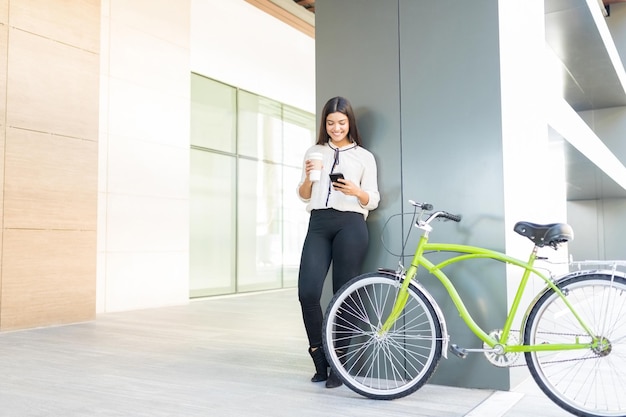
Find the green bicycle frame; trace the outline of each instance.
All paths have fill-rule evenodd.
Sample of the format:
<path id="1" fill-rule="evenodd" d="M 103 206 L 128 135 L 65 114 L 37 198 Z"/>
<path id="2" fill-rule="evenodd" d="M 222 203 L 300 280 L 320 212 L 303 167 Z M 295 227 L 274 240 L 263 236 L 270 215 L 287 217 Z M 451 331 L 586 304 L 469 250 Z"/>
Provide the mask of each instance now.
<path id="1" fill-rule="evenodd" d="M 499 252 L 478 247 L 465 245 L 438 243 L 429 243 L 427 234 L 423 234 L 420 239 L 410 266 L 407 270 L 396 301 L 389 316 L 379 331 L 380 334 L 388 332 L 403 310 L 408 299 L 408 286 L 417 274 L 418 268 L 423 267 L 430 273 L 438 278 L 450 296 L 462 319 L 473 333 L 486 344 L 492 348 L 497 345 L 502 345 L 505 352 L 557 351 L 595 348 L 599 342 L 581 318 L 553 280 L 534 268 L 534 263 L 537 258 L 537 246 L 532 252 L 527 262 L 522 261 Z M 491 259 L 523 268 L 524 272 L 511 307 L 504 324 L 500 340 L 496 340 L 488 334 L 474 321 L 453 284 L 442 270 L 446 266 L 469 259 Z M 591 343 L 570 343 L 527 345 L 507 345 L 513 321 L 517 314 L 520 304 L 531 274 L 538 276 L 552 289 L 556 292 L 592 339 Z M 424 252 L 434 252 L 460 253 L 435 265 L 424 256 Z"/>

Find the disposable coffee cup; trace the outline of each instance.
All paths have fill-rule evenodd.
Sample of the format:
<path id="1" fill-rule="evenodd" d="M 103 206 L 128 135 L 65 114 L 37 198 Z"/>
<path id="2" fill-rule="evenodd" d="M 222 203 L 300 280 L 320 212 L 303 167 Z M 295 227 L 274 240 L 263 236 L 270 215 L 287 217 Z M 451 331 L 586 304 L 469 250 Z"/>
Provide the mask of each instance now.
<path id="1" fill-rule="evenodd" d="M 314 152 L 309 155 L 309 159 L 314 163 L 314 169 L 310 171 L 309 176 L 310 181 L 314 182 L 319 181 L 321 177 L 322 161 L 323 157 L 322 153 Z"/>

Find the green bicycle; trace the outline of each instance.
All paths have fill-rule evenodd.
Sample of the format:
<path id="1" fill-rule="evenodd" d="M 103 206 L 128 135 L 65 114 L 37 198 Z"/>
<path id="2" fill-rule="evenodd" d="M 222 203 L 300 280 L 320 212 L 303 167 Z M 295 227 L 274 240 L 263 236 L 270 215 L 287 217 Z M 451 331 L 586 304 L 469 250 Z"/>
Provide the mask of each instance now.
<path id="1" fill-rule="evenodd" d="M 327 358 L 333 370 L 350 389 L 368 398 L 389 400 L 407 396 L 422 387 L 434 373 L 440 360 L 449 350 L 461 357 L 480 351 L 495 366 L 508 366 L 519 356 L 523 355 L 530 373 L 543 392 L 560 407 L 577 416 L 626 417 L 626 275 L 616 269 L 626 263 L 621 261 L 592 261 L 603 266 L 597 269 L 584 269 L 585 262 L 576 263 L 579 270 L 557 277 L 544 273 L 534 266 L 540 248 L 545 246 L 555 248 L 574 238 L 570 225 L 559 223 L 543 225 L 519 221 L 513 230 L 535 243 L 527 262 L 499 252 L 472 246 L 444 243 L 429 243 L 429 237 L 434 219 L 460 221 L 462 217 L 442 211 L 434 211 L 431 204 L 410 202 L 415 209 L 416 225 L 422 232 L 409 267 L 367 273 L 354 278 L 343 286 L 330 301 L 323 324 L 323 342 Z M 487 333 L 473 319 L 451 281 L 443 271 L 445 267 L 470 259 L 490 259 L 523 268 L 523 274 L 502 329 Z M 464 349 L 450 343 L 444 316 L 435 299 L 416 279 L 418 268 L 423 268 L 438 279 L 447 291 L 465 324 L 483 343 L 483 349 Z M 519 329 L 512 329 L 531 275 L 545 281 L 545 287 L 528 306 Z M 434 251 L 453 254 L 435 265 L 426 256 Z"/>

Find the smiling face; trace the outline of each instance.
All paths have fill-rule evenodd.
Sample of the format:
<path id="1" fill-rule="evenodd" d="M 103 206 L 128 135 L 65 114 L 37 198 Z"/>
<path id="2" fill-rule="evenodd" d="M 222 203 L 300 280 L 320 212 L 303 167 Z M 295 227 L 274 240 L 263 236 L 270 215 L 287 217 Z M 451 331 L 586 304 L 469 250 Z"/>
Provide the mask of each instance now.
<path id="1" fill-rule="evenodd" d="M 347 116 L 340 112 L 335 112 L 328 115 L 326 119 L 326 131 L 333 144 L 337 147 L 341 147 L 349 144 L 350 142 L 347 135 L 348 135 L 350 127 L 349 121 Z"/>

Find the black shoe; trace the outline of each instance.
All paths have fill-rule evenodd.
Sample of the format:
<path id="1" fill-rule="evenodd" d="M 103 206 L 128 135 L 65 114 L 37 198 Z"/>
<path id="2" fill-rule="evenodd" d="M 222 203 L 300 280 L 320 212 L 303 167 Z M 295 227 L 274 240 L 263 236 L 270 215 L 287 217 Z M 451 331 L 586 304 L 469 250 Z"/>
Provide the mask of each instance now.
<path id="1" fill-rule="evenodd" d="M 326 388 L 335 388 L 340 386 L 344 384 L 343 383 L 334 371 L 331 369 L 330 373 L 327 379 L 325 384 Z"/>
<path id="2" fill-rule="evenodd" d="M 309 348 L 309 353 L 313 360 L 315 366 L 316 372 L 311 379 L 312 382 L 317 382 L 326 381 L 328 378 L 328 364 L 322 347 L 318 347 L 314 350 L 311 349 L 313 348 Z"/>

